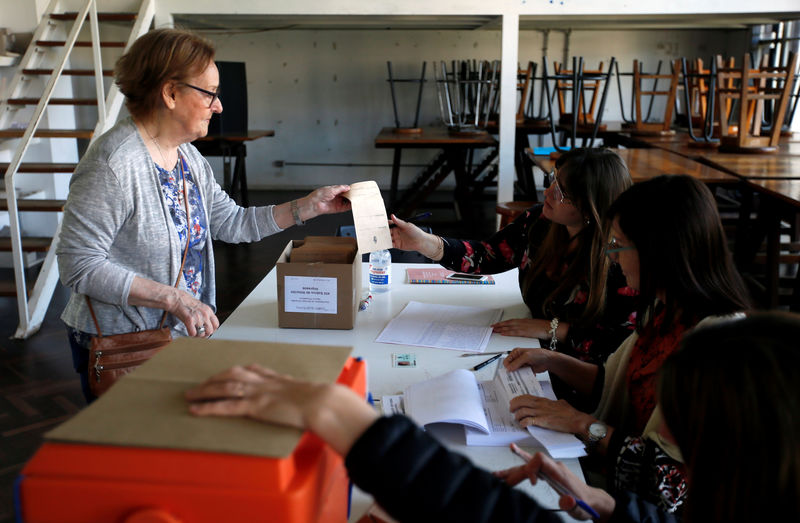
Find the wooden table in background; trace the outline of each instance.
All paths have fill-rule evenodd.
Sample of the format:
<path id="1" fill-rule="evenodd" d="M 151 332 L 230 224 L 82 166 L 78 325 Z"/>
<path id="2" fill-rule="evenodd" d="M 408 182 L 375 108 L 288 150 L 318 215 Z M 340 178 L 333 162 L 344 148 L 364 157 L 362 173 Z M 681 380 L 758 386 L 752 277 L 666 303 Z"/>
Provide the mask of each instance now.
<path id="1" fill-rule="evenodd" d="M 614 149 L 625 162 L 629 169 L 634 183 L 642 182 L 663 174 L 685 174 L 711 185 L 732 185 L 738 183 L 738 178 L 722 171 L 670 152 L 659 149 Z M 532 156 L 533 161 L 542 171 L 549 172 L 553 169 L 556 161 L 547 156 Z"/>
<path id="2" fill-rule="evenodd" d="M 247 208 L 249 204 L 246 175 L 246 143 L 260 138 L 274 136 L 274 130 L 251 130 L 245 133 L 230 133 L 221 135 L 207 136 L 198 139 L 193 144 L 203 156 L 223 156 L 223 187 L 236 201 L 238 192 L 241 197 L 241 205 Z M 231 179 L 231 158 L 236 158 Z"/>
<path id="3" fill-rule="evenodd" d="M 467 156 L 470 151 L 498 146 L 498 142 L 487 132 L 465 134 L 451 133 L 446 127 L 424 127 L 420 133 L 397 133 L 393 127 L 384 127 L 375 138 L 375 147 L 394 149 L 391 186 L 388 206 L 389 210 L 402 216 L 409 216 L 429 194 L 453 171 L 456 180 L 455 199 L 460 205 L 459 210 L 464 213 L 470 185 L 489 163 L 485 161 L 471 170 L 468 167 Z M 409 188 L 397 198 L 402 149 L 437 149 L 441 151 L 416 177 Z"/>
<path id="4" fill-rule="evenodd" d="M 782 139 L 776 152 L 760 154 L 743 154 L 721 153 L 714 147 L 701 147 L 693 146 L 688 134 L 684 132 L 679 132 L 674 135 L 662 137 L 628 137 L 627 144 L 632 147 L 645 147 L 661 149 L 695 160 L 703 162 L 735 174 L 741 174 L 735 170 L 740 167 L 745 172 L 754 175 L 758 172 L 754 167 L 759 165 L 762 158 L 800 157 L 800 141 L 792 141 L 788 138 Z M 789 173 L 788 168 L 796 166 L 791 160 L 771 161 L 776 167 L 772 169 L 777 173 Z M 779 174 L 773 176 L 786 177 Z"/>

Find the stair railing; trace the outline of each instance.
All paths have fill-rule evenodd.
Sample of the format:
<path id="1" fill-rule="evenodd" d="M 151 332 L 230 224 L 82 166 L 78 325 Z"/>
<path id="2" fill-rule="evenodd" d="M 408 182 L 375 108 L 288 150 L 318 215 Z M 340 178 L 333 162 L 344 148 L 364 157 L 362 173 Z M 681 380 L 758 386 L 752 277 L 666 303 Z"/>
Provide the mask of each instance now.
<path id="1" fill-rule="evenodd" d="M 107 99 L 105 95 L 96 0 L 86 0 L 79 10 L 65 42 L 64 47 L 5 174 L 5 184 L 8 207 L 12 252 L 19 318 L 19 324 L 13 338 L 27 338 L 39 330 L 58 280 L 58 274 L 55 254 L 61 225 L 61 213 L 50 247 L 47 252 L 29 300 L 27 291 L 21 230 L 16 193 L 15 178 L 23 158 L 36 132 L 51 98 L 57 82 L 61 76 L 86 18 L 89 13 L 98 110 L 98 122 L 91 140 L 95 140 L 115 122 L 122 105 L 123 98 L 113 82 Z M 148 30 L 155 15 L 155 0 L 143 0 L 125 48 L 127 50 L 134 41 Z M 34 35 L 34 39 L 19 67 L 30 62 L 36 41 L 43 33 L 50 16 L 55 10 L 60 0 L 51 0 L 42 18 L 42 22 Z M 19 79 L 18 75 L 7 92 L 10 96 L 15 92 Z M 4 101 L 0 108 L 3 115 L 7 102 Z"/>

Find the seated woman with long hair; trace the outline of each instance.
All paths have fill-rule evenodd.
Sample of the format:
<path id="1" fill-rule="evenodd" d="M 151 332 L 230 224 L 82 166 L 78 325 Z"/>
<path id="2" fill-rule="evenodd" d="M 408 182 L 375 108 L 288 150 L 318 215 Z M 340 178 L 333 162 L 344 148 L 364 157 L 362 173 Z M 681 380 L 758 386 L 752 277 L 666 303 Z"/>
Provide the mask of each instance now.
<path id="1" fill-rule="evenodd" d="M 631 183 L 629 172 L 620 156 L 608 149 L 573 149 L 558 159 L 542 204 L 527 210 L 513 222 L 484 241 L 444 238 L 424 232 L 415 226 L 391 216 L 397 226 L 391 230 L 395 248 L 418 251 L 454 271 L 495 275 L 518 267 L 520 291 L 532 317 L 505 320 L 493 326 L 495 331 L 503 335 L 532 337 L 546 340 L 561 353 L 600 365 L 633 330 L 634 292 L 626 286 L 625 280 L 618 267 L 611 267 L 603 253 L 605 238 L 602 228 L 602 220 L 609 206 Z M 573 400 L 572 391 L 556 378 L 553 384 L 557 395 Z"/>
<path id="2" fill-rule="evenodd" d="M 750 302 L 745 286 L 733 265 L 713 196 L 704 184 L 688 176 L 661 176 L 631 187 L 614 202 L 607 214 L 611 234 L 607 249 L 608 256 L 621 267 L 629 286 L 639 291 L 636 330 L 608 359 L 605 366 L 595 365 L 555 352 L 539 349 L 515 349 L 503 362 L 510 371 L 529 364 L 536 372 L 548 371 L 599 405 L 593 415 L 581 412 L 562 401 L 555 401 L 524 395 L 511 400 L 511 408 L 522 426 L 533 425 L 576 434 L 596 453 L 607 458 L 605 464 L 614 490 L 635 490 L 667 510 L 677 510 L 684 500 L 687 487 L 679 450 L 657 433 L 662 417 L 656 408 L 656 374 L 666 358 L 675 351 L 684 334 L 699 325 L 748 309 Z"/>

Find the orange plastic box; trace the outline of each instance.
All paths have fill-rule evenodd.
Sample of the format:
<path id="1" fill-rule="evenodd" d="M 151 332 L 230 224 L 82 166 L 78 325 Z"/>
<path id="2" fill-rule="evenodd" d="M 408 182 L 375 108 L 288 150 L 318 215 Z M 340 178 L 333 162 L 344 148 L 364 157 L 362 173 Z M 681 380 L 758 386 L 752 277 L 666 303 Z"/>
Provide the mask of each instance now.
<path id="1" fill-rule="evenodd" d="M 290 457 L 279 459 L 219 453 L 60 443 L 45 443 L 24 468 L 19 479 L 18 513 L 24 522 L 89 522 L 172 523 L 240 521 L 299 522 L 343 522 L 347 520 L 349 483 L 342 459 L 319 438 L 307 431 Z M 366 363 L 350 357 L 337 381 L 353 389 L 363 397 L 366 391 Z"/>

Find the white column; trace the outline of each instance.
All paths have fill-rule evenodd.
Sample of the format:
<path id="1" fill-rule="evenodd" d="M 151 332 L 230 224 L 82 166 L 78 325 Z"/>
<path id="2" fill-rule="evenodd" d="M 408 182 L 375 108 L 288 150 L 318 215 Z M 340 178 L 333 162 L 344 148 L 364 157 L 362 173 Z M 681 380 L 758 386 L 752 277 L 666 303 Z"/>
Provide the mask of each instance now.
<path id="1" fill-rule="evenodd" d="M 499 138 L 500 142 L 499 153 L 498 191 L 497 193 L 498 203 L 513 200 L 513 188 L 515 177 L 514 159 L 517 98 L 516 86 L 517 82 L 519 30 L 519 14 L 505 14 L 502 19 L 501 96 L 499 128 Z"/>

